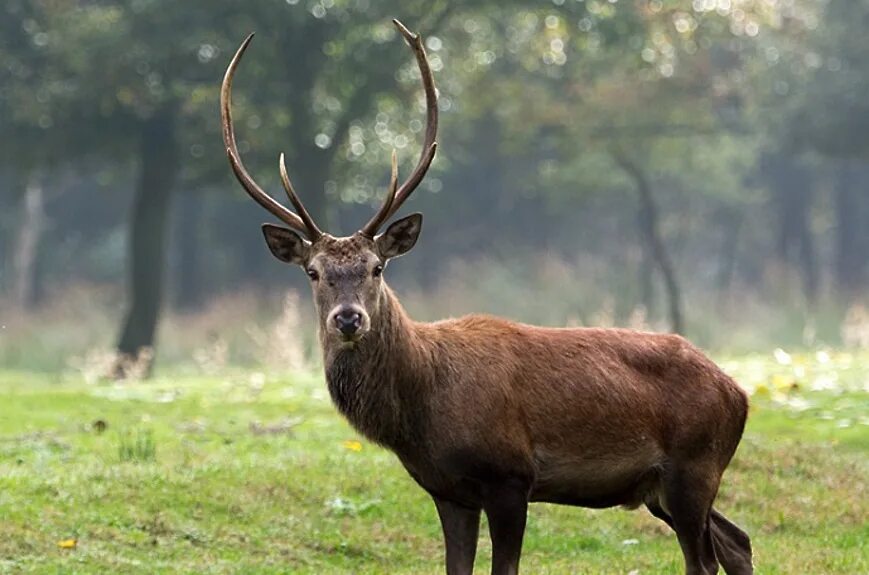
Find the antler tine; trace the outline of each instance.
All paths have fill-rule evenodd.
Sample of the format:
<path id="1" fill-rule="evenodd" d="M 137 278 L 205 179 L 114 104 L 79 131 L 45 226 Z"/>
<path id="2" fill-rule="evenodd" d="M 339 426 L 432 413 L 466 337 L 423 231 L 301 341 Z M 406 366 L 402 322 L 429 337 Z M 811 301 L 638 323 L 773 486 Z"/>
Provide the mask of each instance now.
<path id="1" fill-rule="evenodd" d="M 298 215 L 306 227 L 307 234 L 312 242 L 324 234 L 317 226 L 297 195 L 289 178 L 285 164 L 284 155 L 282 152 L 279 158 L 279 167 L 281 180 L 286 192 Z"/>
<path id="2" fill-rule="evenodd" d="M 409 177 L 397 190 L 394 197 L 386 199 L 384 204 L 375 216 L 361 231 L 365 235 L 373 237 L 376 233 L 378 228 L 396 212 L 416 188 L 424 177 L 434 157 L 437 146 L 436 141 L 438 122 L 437 94 L 431 69 L 427 59 L 421 36 L 412 32 L 396 19 L 393 19 L 393 23 L 408 43 L 414 52 L 421 75 L 426 97 L 426 105 L 427 123 L 424 142 L 418 163 Z"/>
<path id="3" fill-rule="evenodd" d="M 427 123 L 424 142 L 418 164 L 406 181 L 402 184 L 397 193 L 396 198 L 390 211 L 389 218 L 395 213 L 423 179 L 435 155 L 438 120 L 437 92 L 435 87 L 434 80 L 424 47 L 421 35 L 412 32 L 396 19 L 393 19 L 393 23 L 414 51 L 422 80 L 426 98 L 426 105 Z"/>
<path id="4" fill-rule="evenodd" d="M 393 149 L 391 159 L 391 176 L 387 195 L 381 207 L 377 213 L 360 232 L 364 236 L 371 238 L 376 234 L 379 228 L 389 216 L 390 210 L 395 200 L 398 184 L 398 171 L 397 154 L 395 149 Z"/>
<path id="5" fill-rule="evenodd" d="M 228 157 L 235 176 L 247 192 L 255 201 L 290 227 L 307 234 L 311 232 L 301 218 L 272 198 L 256 183 L 244 167 L 239 154 L 234 132 L 231 110 L 231 94 L 233 77 L 240 60 L 255 34 L 251 33 L 241 44 L 227 68 L 223 81 L 220 94 L 222 129 L 223 137 Z M 317 238 L 310 238 L 312 241 Z"/>

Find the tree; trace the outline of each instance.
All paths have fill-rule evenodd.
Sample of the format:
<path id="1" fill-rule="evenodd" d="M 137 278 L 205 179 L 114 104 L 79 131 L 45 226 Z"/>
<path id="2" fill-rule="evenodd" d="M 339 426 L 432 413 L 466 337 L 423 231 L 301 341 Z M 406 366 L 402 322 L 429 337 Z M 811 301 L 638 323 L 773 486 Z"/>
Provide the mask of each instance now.
<path id="1" fill-rule="evenodd" d="M 787 78 L 802 95 L 790 110 L 785 136 L 797 149 L 815 151 L 837 163 L 833 196 L 833 216 L 836 222 L 834 275 L 840 295 L 850 299 L 856 297 L 866 278 L 867 268 L 865 254 L 869 244 L 869 230 L 862 224 L 869 215 L 869 194 L 862 190 L 861 177 L 869 163 L 869 108 L 865 96 L 869 83 L 869 41 L 862 32 L 869 18 L 869 2 L 860 0 L 852 2 L 829 2 L 820 8 L 824 26 L 816 28 L 808 43 L 795 52 L 789 60 L 801 60 Z M 805 183 L 804 177 L 794 193 L 795 203 L 799 205 Z M 812 246 L 806 246 L 806 254 L 814 260 Z"/>
<path id="2" fill-rule="evenodd" d="M 501 36 L 490 45 L 510 47 L 494 50 L 493 59 L 501 63 L 496 85 L 474 90 L 475 95 L 485 94 L 490 102 L 512 102 L 498 108 L 507 141 L 532 143 L 541 171 L 526 180 L 544 200 L 562 202 L 565 194 L 611 193 L 621 188 L 626 176 L 636 192 L 641 269 L 659 269 L 669 301 L 671 329 L 683 329 L 676 266 L 669 254 L 662 230 L 670 226 L 659 222 L 658 195 L 673 197 L 678 192 L 716 198 L 723 204 L 740 205 L 739 191 L 751 192 L 744 185 L 753 160 L 754 137 L 743 133 L 739 121 L 744 87 L 735 73 L 744 57 L 738 40 L 753 34 L 771 17 L 764 3 L 744 3 L 738 15 L 727 11 L 694 7 L 691 2 L 617 4 L 590 1 L 579 14 L 551 9 L 495 12 L 504 19 L 483 28 L 491 37 Z M 704 173 L 700 170 L 724 158 L 726 168 Z M 651 304 L 651 288 L 642 289 L 647 307 Z M 746 151 L 733 154 L 733 140 Z M 660 216 L 675 219 L 672 213 Z"/>
<path id="3" fill-rule="evenodd" d="M 44 162 L 56 161 L 68 140 L 61 136 L 46 142 L 44 136 L 53 129 L 66 130 L 80 128 L 80 124 L 69 123 L 64 108 L 66 90 L 61 84 L 62 71 L 55 65 L 49 35 L 45 28 L 45 14 L 41 7 L 26 2 L 13 0 L 5 6 L 6 17 L 0 24 L 0 85 L 6 86 L 0 93 L 0 128 L 5 136 L 0 141 L 1 167 L 14 174 L 8 181 L 15 182 L 12 192 L 19 207 L 19 215 L 12 245 L 13 300 L 20 309 L 32 309 L 39 302 L 38 265 L 42 233 L 46 227 L 44 177 Z"/>

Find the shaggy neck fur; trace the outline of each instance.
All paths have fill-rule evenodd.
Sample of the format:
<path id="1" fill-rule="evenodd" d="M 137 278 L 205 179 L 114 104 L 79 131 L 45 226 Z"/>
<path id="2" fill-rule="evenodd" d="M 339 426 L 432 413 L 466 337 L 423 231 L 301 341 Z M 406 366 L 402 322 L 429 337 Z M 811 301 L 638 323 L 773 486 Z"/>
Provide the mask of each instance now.
<path id="1" fill-rule="evenodd" d="M 350 347 L 329 336 L 321 324 L 320 337 L 323 350 L 326 379 L 331 398 L 339 410 L 357 430 L 373 441 L 394 449 L 418 447 L 425 427 L 424 399 L 428 383 L 424 374 L 432 372 L 425 368 L 430 361 L 426 346 L 420 344 L 413 324 L 390 289 L 384 283 L 380 308 L 372 317 L 371 329 L 360 341 Z"/>

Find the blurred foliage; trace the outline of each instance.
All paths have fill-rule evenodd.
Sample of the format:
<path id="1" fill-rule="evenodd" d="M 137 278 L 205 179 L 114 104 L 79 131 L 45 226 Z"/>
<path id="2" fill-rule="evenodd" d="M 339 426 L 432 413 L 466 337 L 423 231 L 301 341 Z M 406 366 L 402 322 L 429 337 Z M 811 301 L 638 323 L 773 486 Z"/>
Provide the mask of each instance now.
<path id="1" fill-rule="evenodd" d="M 169 181 L 177 196 L 169 255 L 172 289 L 197 303 L 253 280 L 265 287 L 287 279 L 269 261 L 255 225 L 263 216 L 232 182 L 223 152 L 217 105 L 219 82 L 231 54 L 247 32 L 258 32 L 235 81 L 235 104 L 240 148 L 251 171 L 268 190 L 277 188 L 276 156 L 283 150 L 301 195 L 330 230 L 347 234 L 363 221 L 383 190 L 391 149 L 396 148 L 405 174 L 416 158 L 425 113 L 416 68 L 388 19 L 398 17 L 423 34 L 439 88 L 442 119 L 438 159 L 413 204 L 426 213 L 428 230 L 437 230 L 402 267 L 408 284 L 425 285 L 449 270 L 451 259 L 485 253 L 531 259 L 543 252 L 570 260 L 578 251 L 612 263 L 627 287 L 614 294 L 620 310 L 644 305 L 653 319 L 662 315 L 634 180 L 616 159 L 629 159 L 649 183 L 659 216 L 654 231 L 668 251 L 689 303 L 693 293 L 718 293 L 724 303 L 747 293 L 815 306 L 818 296 L 848 304 L 866 298 L 869 233 L 860 216 L 869 217 L 866 102 L 869 2 L 786 0 L 556 0 L 549 2 L 374 2 L 370 0 L 205 1 L 125 0 L 7 0 L 0 23 L 0 288 L 8 290 L 21 219 L 16 215 L 25 183 L 37 172 L 46 186 L 49 226 L 39 255 L 46 294 L 55 294 L 71 282 L 120 282 L 125 214 L 134 187 L 144 198 L 141 134 L 146 123 L 169 107 L 178 115 L 173 127 L 180 169 Z M 812 175 L 806 193 L 792 192 L 794 178 L 804 170 Z M 846 168 L 857 175 L 846 182 L 838 177 Z"/>

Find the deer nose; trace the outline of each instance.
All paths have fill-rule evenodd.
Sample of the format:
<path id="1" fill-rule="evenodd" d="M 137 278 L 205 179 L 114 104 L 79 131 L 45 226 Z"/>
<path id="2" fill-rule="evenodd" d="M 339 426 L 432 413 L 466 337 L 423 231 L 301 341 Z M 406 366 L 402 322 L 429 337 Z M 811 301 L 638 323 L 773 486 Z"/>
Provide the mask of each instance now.
<path id="1" fill-rule="evenodd" d="M 337 313 L 334 317 L 334 319 L 336 326 L 341 333 L 345 335 L 353 335 L 359 330 L 362 324 L 362 317 L 360 313 L 351 308 L 344 308 Z"/>

